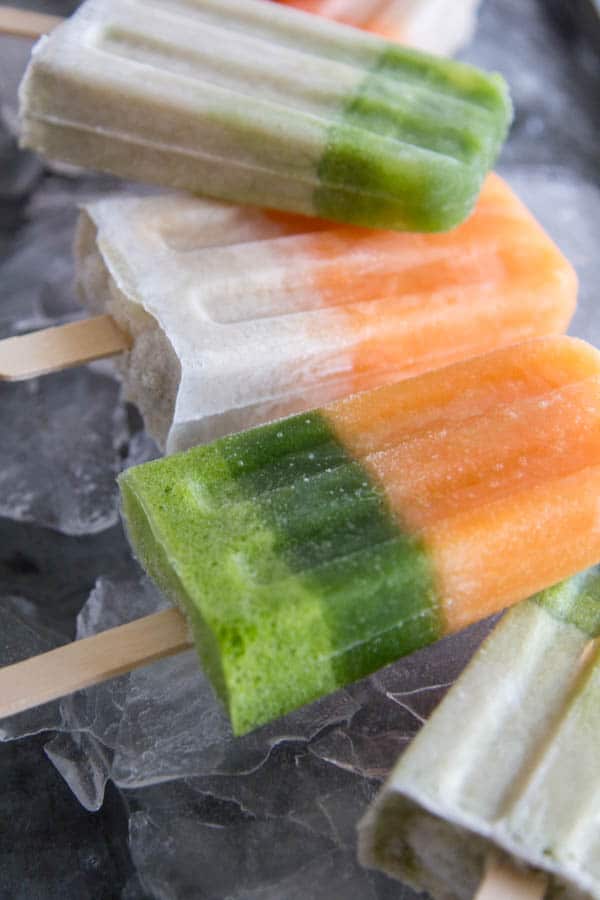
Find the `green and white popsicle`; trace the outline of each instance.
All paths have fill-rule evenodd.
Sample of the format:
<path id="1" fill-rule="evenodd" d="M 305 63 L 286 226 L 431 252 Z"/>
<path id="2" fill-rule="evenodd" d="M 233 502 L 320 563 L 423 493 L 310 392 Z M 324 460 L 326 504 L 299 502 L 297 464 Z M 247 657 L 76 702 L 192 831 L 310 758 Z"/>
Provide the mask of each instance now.
<path id="1" fill-rule="evenodd" d="M 255 204 L 368 226 L 415 231 L 437 231 L 452 228 L 471 212 L 485 174 L 494 162 L 507 131 L 512 109 L 503 79 L 462 64 L 425 55 L 369 34 L 296 10 L 256 0 L 87 0 L 74 16 L 37 44 L 21 88 L 22 143 L 53 158 L 245 204 Z"/>
<path id="2" fill-rule="evenodd" d="M 596 567 L 538 595 L 512 610 L 491 634 L 433 716 L 406 751 L 359 828 L 362 862 L 381 869 L 442 900 L 471 900 L 481 880 L 490 849 L 508 855 L 519 866 L 531 866 L 548 874 L 547 900 L 581 900 L 600 897 L 600 572 Z"/>

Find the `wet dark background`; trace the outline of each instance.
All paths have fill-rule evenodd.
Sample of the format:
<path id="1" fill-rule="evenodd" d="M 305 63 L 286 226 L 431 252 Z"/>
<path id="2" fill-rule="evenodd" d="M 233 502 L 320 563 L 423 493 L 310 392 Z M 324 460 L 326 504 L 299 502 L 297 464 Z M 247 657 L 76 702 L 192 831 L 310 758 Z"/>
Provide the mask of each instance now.
<path id="1" fill-rule="evenodd" d="M 17 614 L 26 647 L 27 628 L 38 637 L 46 629 L 62 641 L 73 637 L 76 617 L 100 573 L 128 576 L 133 568 L 117 516 L 113 477 L 141 439 L 137 415 L 119 406 L 117 384 L 100 369 L 62 374 L 32 385 L 0 385 L 0 598 Z M 513 91 L 517 117 L 499 169 L 528 202 L 578 268 L 581 280 L 581 304 L 572 331 L 591 340 L 600 338 L 598 241 L 600 237 L 600 73 L 600 21 L 590 0 L 484 0 L 476 39 L 462 57 L 505 73 Z M 129 852 L 129 830 L 135 827 L 138 798 L 134 791 L 122 793 L 109 783 L 102 809 L 94 814 L 84 810 L 44 753 L 48 733 L 0 744 L 0 900 L 87 900 L 93 898 L 226 897 L 234 894 L 197 888 L 167 869 L 160 875 L 138 849 L 135 867 Z M 112 178 L 82 178 L 44 168 L 33 156 L 18 151 L 11 130 L 10 102 L 25 56 L 25 44 L 0 38 L 0 71 L 7 107 L 0 133 L 0 337 L 68 319 L 77 307 L 69 282 L 69 249 L 77 199 L 116 186 Z M 268 765 L 274 779 L 300 762 L 304 746 L 282 746 Z M 415 895 L 393 882 L 374 876 L 369 883 L 370 897 L 405 900 Z M 333 874 L 327 891 L 331 900 L 351 900 L 350 882 Z M 66 15 L 77 3 L 43 2 L 18 5 Z M 233 811 L 217 803 L 209 816 L 204 808 L 202 822 L 212 820 L 216 829 Z M 276 893 L 262 893 L 255 887 L 235 890 L 236 898 L 278 897 Z M 0 649 L 9 654 L 8 630 L 0 630 Z M 302 897 L 313 900 L 317 895 L 308 882 Z M 158 841 L 151 851 L 160 854 L 166 847 Z M 281 852 L 274 835 L 273 852 Z"/>

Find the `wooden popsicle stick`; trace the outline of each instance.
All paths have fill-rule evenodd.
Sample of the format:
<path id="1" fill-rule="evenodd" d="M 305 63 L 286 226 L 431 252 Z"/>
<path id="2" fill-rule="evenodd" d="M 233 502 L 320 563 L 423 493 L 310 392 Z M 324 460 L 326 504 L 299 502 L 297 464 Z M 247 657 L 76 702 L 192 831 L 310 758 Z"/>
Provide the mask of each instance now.
<path id="1" fill-rule="evenodd" d="M 529 900 L 543 900 L 547 889 L 548 883 L 546 876 L 542 873 L 519 869 L 512 865 L 508 858 L 491 854 L 487 862 L 485 874 L 474 900 Z"/>
<path id="2" fill-rule="evenodd" d="M 0 718 L 16 714 L 149 664 L 162 658 L 176 654 L 193 646 L 184 617 L 176 608 L 171 608 L 63 646 L 45 653 L 0 669 Z"/>
<path id="3" fill-rule="evenodd" d="M 131 347 L 131 338 L 121 331 L 110 316 L 104 315 L 38 331 L 0 341 L 0 380 L 23 380 L 122 353 Z"/>
<path id="4" fill-rule="evenodd" d="M 24 10 L 0 4 L 0 34 L 35 39 L 50 31 L 63 21 L 61 17 Z"/>

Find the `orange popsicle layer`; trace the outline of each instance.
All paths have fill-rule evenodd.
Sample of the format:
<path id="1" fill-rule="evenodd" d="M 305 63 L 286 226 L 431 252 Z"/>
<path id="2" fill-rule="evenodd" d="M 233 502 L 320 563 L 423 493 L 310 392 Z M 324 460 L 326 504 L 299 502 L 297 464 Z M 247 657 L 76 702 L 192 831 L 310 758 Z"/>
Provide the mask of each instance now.
<path id="1" fill-rule="evenodd" d="M 344 300 L 345 328 L 355 335 L 352 354 L 353 383 L 349 389 L 358 391 L 377 386 L 394 374 L 394 378 L 413 376 L 508 344 L 566 330 L 575 307 L 578 283 L 573 269 L 533 216 L 499 176 L 492 174 L 487 178 L 474 214 L 462 225 L 448 233 L 431 235 L 386 233 L 351 228 L 322 231 L 306 236 L 303 250 L 313 270 L 313 288 L 324 306 L 334 306 Z"/>
<path id="2" fill-rule="evenodd" d="M 326 416 L 344 446 L 384 489 L 392 510 L 407 530 L 420 536 L 431 560 L 447 631 L 457 630 L 598 561 L 600 530 L 600 354 L 580 341 L 564 338 L 530 342 L 402 384 L 394 385 L 327 407 Z"/>
<path id="3" fill-rule="evenodd" d="M 522 202 L 499 176 L 491 173 L 486 180 L 475 211 L 463 225 L 443 234 L 398 233 L 348 227 L 326 228 L 322 222 L 269 213 L 281 231 L 281 239 L 272 243 L 272 260 L 279 259 L 291 271 L 290 262 L 303 269 L 302 297 L 295 303 L 337 310 L 330 324 L 344 336 L 345 393 L 362 391 L 399 378 L 409 377 L 510 344 L 566 330 L 576 305 L 577 283 L 575 271 Z M 339 353 L 319 363 L 322 371 L 340 372 Z M 289 286 L 289 304 L 299 289 L 298 279 Z"/>

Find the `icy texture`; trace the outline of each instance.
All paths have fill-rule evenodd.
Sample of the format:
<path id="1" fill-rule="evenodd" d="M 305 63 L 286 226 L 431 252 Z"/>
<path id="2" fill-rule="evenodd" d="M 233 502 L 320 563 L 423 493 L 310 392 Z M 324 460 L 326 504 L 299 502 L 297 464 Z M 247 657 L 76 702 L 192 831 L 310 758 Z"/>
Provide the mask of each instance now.
<path id="1" fill-rule="evenodd" d="M 360 707 L 349 695 L 342 692 L 238 740 L 232 738 L 227 718 L 199 667 L 195 653 L 191 651 L 130 674 L 64 700 L 61 705 L 62 727 L 73 732 L 73 758 L 69 759 L 68 746 L 69 737 L 64 735 L 50 745 L 49 753 L 85 807 L 95 809 L 101 805 L 104 784 L 109 775 L 120 787 L 137 787 L 183 776 L 249 772 L 259 767 L 279 742 L 308 740 L 327 728 L 349 720 Z M 165 602 L 146 578 L 117 582 L 101 578 L 78 619 L 77 637 L 82 637 L 155 611 L 163 606 Z M 81 748 L 81 732 L 85 732 L 93 748 L 93 758 L 87 759 Z"/>
<path id="2" fill-rule="evenodd" d="M 205 897 L 259 900 L 300 897 L 310 884 L 310 900 L 324 898 L 332 886 L 326 879 L 336 872 L 347 898 L 412 897 L 382 877 L 360 870 L 355 860 L 354 826 L 392 763 L 442 695 L 488 628 L 488 623 L 391 666 L 374 676 L 243 738 L 235 740 L 192 651 L 65 699 L 44 727 L 62 731 L 45 748 L 48 755 L 86 809 L 99 809 L 108 779 L 125 789 L 132 809 L 131 847 L 143 888 L 153 897 L 178 897 Z M 158 610 L 165 603 L 150 582 L 143 577 L 118 580 L 101 577 L 78 618 L 78 638 Z M 28 643 L 23 656 L 33 649 Z M 183 874 L 173 881 L 176 870 Z"/>
<path id="3" fill-rule="evenodd" d="M 357 709 L 344 725 L 331 724 L 309 741 L 278 740 L 262 765 L 249 773 L 197 777 L 135 792 L 128 800 L 136 809 L 130 824 L 131 850 L 143 885 L 153 898 L 227 897 L 233 900 L 270 900 L 337 897 L 352 898 L 411 898 L 417 895 L 357 866 L 355 858 L 355 824 L 379 785 L 372 775 L 386 770 L 446 688 L 440 679 L 452 677 L 461 667 L 468 652 L 474 648 L 486 628 L 482 627 L 445 644 L 443 652 L 424 651 L 407 663 L 401 663 L 350 689 Z"/>
<path id="4" fill-rule="evenodd" d="M 18 151 L 15 141 L 0 123 L 0 150 L 3 166 L 0 170 L 0 196 L 6 201 L 0 208 L 0 223 L 7 232 L 1 237 L 3 253 L 0 262 L 0 337 L 59 323 L 82 313 L 74 288 L 74 265 L 72 255 L 73 234 L 80 204 L 95 198 L 104 190 L 117 187 L 115 180 L 99 177 L 81 179 L 61 177 L 43 178 L 40 163 L 33 155 Z M 12 205 L 19 199 L 25 202 L 19 208 Z"/>
<path id="5" fill-rule="evenodd" d="M 179 782 L 167 785 L 158 792 L 139 792 L 135 798 L 137 809 L 130 821 L 131 849 L 143 886 L 151 897 L 185 900 L 195 898 L 242 900 L 321 900 L 336 898 L 347 900 L 407 900 L 417 895 L 375 874 L 360 869 L 355 858 L 353 823 L 373 792 L 350 778 L 340 785 L 338 773 L 331 767 L 317 767 L 301 750 L 286 747 L 269 760 L 270 778 L 279 779 L 282 766 L 294 772 L 294 783 L 282 782 L 292 809 L 265 813 L 244 808 L 237 800 L 204 794 L 201 782 Z M 309 806 L 316 812 L 311 821 L 303 821 L 303 806 Z M 322 785 L 331 783 L 330 791 L 324 794 Z M 300 809 L 294 810 L 293 803 L 300 803 Z"/>
<path id="6" fill-rule="evenodd" d="M 19 209 L 19 219 L 14 214 L 9 203 L 4 203 L 2 218 L 9 230 L 0 266 L 0 337 L 58 323 L 64 316 L 78 312 L 78 307 L 72 287 L 73 269 L 71 258 L 71 246 L 74 225 L 77 217 L 76 191 L 70 190 L 68 185 L 52 182 L 42 185 L 25 210 Z M 3 130 L 1 140 L 13 177 L 10 181 L 14 200 L 31 189 L 41 175 L 38 161 L 32 156 L 18 153 L 14 140 Z M 8 185 L 2 193 L 8 196 Z"/>
<path id="7" fill-rule="evenodd" d="M 22 383 L 0 385 L 0 404 L 11 427 L 5 430 L 0 445 L 0 515 L 23 521 L 30 521 L 71 534 L 94 533 L 115 524 L 118 517 L 118 499 L 114 479 L 120 469 L 118 447 L 126 438 L 124 410 L 118 403 L 119 387 L 113 380 L 88 370 L 66 372 Z M 37 422 L 37 428 L 32 431 L 31 422 Z"/>

